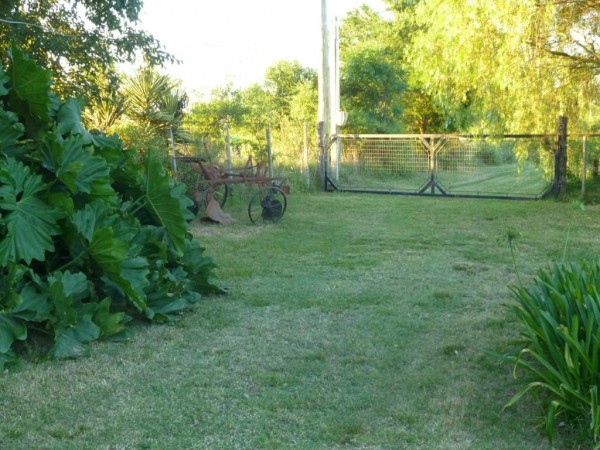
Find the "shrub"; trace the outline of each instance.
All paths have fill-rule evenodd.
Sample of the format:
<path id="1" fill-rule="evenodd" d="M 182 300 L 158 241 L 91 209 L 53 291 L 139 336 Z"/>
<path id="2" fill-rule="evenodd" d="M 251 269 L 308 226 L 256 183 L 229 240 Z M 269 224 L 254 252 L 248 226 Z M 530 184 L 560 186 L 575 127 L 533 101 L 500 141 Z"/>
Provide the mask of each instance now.
<path id="1" fill-rule="evenodd" d="M 519 391 L 506 405 L 511 406 L 530 390 L 540 390 L 548 394 L 545 406 L 545 425 L 548 436 L 552 441 L 559 416 L 567 421 L 588 423 L 592 439 L 597 443 L 600 437 L 600 261 L 589 262 L 585 262 L 556 265 L 550 269 L 540 271 L 537 278 L 527 287 L 514 288 L 513 292 L 516 303 L 510 307 L 523 327 L 521 334 L 523 338 L 522 348 L 517 355 L 508 357 L 514 363 L 515 375 L 524 386 Z"/>
<path id="2" fill-rule="evenodd" d="M 199 299 L 200 294 L 220 291 L 210 280 L 214 265 L 186 229 L 186 208 L 191 202 L 185 195 L 185 186 L 175 184 L 164 173 L 157 155 L 150 153 L 143 164 L 136 161 L 134 155 L 124 150 L 119 138 L 89 133 L 81 124 L 81 102 L 72 98 L 63 103 L 50 91 L 51 75 L 13 45 L 8 70 L 0 70 L 0 366 L 15 359 L 14 343 L 26 340 L 33 330 L 47 334 L 52 343 L 49 355 L 58 358 L 79 356 L 86 353 L 88 342 L 120 333 L 132 315 L 162 322 Z"/>

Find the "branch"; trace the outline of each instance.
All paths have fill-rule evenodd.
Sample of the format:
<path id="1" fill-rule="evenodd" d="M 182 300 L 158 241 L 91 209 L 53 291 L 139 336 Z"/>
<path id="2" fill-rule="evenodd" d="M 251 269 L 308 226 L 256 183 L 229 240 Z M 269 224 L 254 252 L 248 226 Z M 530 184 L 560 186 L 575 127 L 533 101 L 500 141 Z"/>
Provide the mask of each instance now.
<path id="1" fill-rule="evenodd" d="M 66 34 L 58 32 L 38 24 L 26 22 L 9 20 L 5 19 L 0 19 L 0 23 L 4 23 L 10 25 L 22 25 L 30 27 L 34 27 L 42 30 L 46 32 L 54 34 L 58 36 L 67 37 L 80 37 L 84 35 L 80 34 Z"/>
<path id="2" fill-rule="evenodd" d="M 574 70 L 590 70 L 597 73 L 600 69 L 600 57 L 596 56 L 592 57 L 583 57 L 570 54 L 565 52 L 553 50 L 546 49 L 547 52 L 552 55 L 561 58 L 569 60 L 572 63 L 568 64 L 565 64 L 564 67 L 573 69 Z"/>

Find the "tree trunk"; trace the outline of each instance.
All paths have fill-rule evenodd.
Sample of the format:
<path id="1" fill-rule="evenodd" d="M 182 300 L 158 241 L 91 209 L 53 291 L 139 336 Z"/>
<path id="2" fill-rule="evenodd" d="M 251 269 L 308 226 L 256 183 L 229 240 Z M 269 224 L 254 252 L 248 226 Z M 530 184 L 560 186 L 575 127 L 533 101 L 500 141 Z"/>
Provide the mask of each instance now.
<path id="1" fill-rule="evenodd" d="M 558 196 L 562 196 L 566 195 L 567 185 L 567 138 L 568 118 L 564 116 L 559 117 L 558 132 L 558 146 L 555 157 L 555 191 Z"/>

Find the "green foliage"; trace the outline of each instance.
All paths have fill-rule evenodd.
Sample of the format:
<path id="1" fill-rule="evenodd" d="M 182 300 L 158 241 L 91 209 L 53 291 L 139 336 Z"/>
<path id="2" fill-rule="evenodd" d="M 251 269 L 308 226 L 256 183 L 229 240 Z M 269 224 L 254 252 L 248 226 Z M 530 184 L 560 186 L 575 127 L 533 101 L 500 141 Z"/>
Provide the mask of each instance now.
<path id="1" fill-rule="evenodd" d="M 180 90 L 180 83 L 150 67 L 143 67 L 133 75 L 125 78 L 122 91 L 116 96 L 111 91 L 106 92 L 102 100 L 98 101 L 84 117 L 99 128 L 105 127 L 112 130 L 124 128 L 125 133 L 120 134 L 125 143 L 130 147 L 146 151 L 150 148 L 157 147 L 166 147 L 167 137 L 171 133 L 180 140 L 187 140 L 187 135 L 181 127 L 182 123 L 183 110 L 187 102 L 187 95 Z M 122 121 L 116 126 L 117 121 L 121 116 L 125 116 L 126 120 Z M 94 108 L 99 108 L 96 114 Z"/>
<path id="2" fill-rule="evenodd" d="M 600 261 L 583 261 L 579 263 L 556 265 L 551 270 L 542 270 L 534 282 L 527 287 L 514 288 L 513 292 L 516 303 L 510 307 L 521 324 L 522 348 L 517 356 L 507 357 L 514 363 L 515 375 L 521 374 L 519 381 L 524 385 L 506 406 L 512 405 L 529 391 L 540 390 L 547 394 L 545 427 L 551 441 L 554 436 L 559 417 L 574 421 L 578 420 L 589 424 L 589 430 L 596 444 L 600 441 L 600 406 L 598 397 L 600 366 Z"/>
<path id="3" fill-rule="evenodd" d="M 352 12 L 343 20 L 340 32 L 340 51 L 342 63 L 340 76 L 342 109 L 349 112 L 348 124 L 345 131 L 353 133 L 391 133 L 403 131 L 400 119 L 402 94 L 406 88 L 405 75 L 396 33 L 392 28 L 390 22 L 384 20 L 368 7 L 364 6 Z"/>
<path id="4" fill-rule="evenodd" d="M 133 63 L 139 55 L 152 65 L 174 60 L 154 38 L 137 27 L 143 4 L 142 0 L 113 1 L 109 0 L 3 0 L 0 4 L 0 61 L 6 63 L 9 59 L 3 54 L 11 42 L 21 47 L 54 74 L 55 89 L 61 95 L 67 96 L 84 92 L 87 98 L 94 97 L 98 90 L 98 79 L 104 77 L 115 80 L 117 63 L 126 61 Z"/>
<path id="5" fill-rule="evenodd" d="M 14 342 L 28 339 L 30 330 L 43 331 L 53 341 L 48 355 L 57 359 L 85 355 L 90 341 L 120 333 L 132 314 L 163 322 L 198 300 L 201 294 L 220 291 L 210 280 L 214 265 L 187 231 L 185 216 L 189 201 L 182 186 L 175 184 L 163 172 L 159 158 L 151 151 L 144 165 L 137 161 L 131 152 L 125 152 L 119 138 L 89 133 L 81 124 L 81 101 L 72 99 L 60 104 L 50 90 L 50 79 L 47 71 L 38 67 L 15 45 L 11 50 L 11 65 L 6 72 L 0 68 L 0 98 L 1 114 L 10 120 L 0 128 L 0 321 L 0 367 L 15 358 Z"/>
<path id="6" fill-rule="evenodd" d="M 400 95 L 405 87 L 402 77 L 402 71 L 396 64 L 390 63 L 387 49 L 368 47 L 356 49 L 350 52 L 343 67 L 342 82 L 342 92 L 344 99 L 344 105 L 348 105 L 349 115 L 349 127 L 353 132 L 372 133 L 391 133 L 399 131 Z"/>
<path id="7" fill-rule="evenodd" d="M 173 196 L 169 184 L 169 180 L 165 175 L 160 164 L 155 155 L 152 152 L 147 159 L 146 186 L 145 185 L 146 197 L 146 203 L 152 214 L 158 223 L 165 228 L 173 244 L 175 251 L 183 255 L 185 243 L 185 236 L 187 228 L 185 219 L 183 215 L 180 200 Z"/>
<path id="8" fill-rule="evenodd" d="M 268 68 L 265 75 L 265 87 L 266 91 L 271 97 L 271 101 L 274 105 L 276 110 L 280 116 L 290 116 L 290 106 L 293 99 L 297 94 L 303 83 L 311 83 L 316 84 L 316 72 L 312 69 L 301 66 L 297 61 L 290 62 L 286 61 L 280 61 Z"/>
<path id="9" fill-rule="evenodd" d="M 266 130 L 270 129 L 272 147 L 276 156 L 278 168 L 296 165 L 301 158 L 298 153 L 303 148 L 304 124 L 312 124 L 316 122 L 317 90 L 317 77 L 314 70 L 303 67 L 297 62 L 280 61 L 267 69 L 264 84 L 254 84 L 242 90 L 236 89 L 230 84 L 214 89 L 207 100 L 193 105 L 190 112 L 185 117 L 184 125 L 197 137 L 210 148 L 210 155 L 203 149 L 197 151 L 202 157 L 225 160 L 225 128 L 228 127 L 231 146 L 234 152 L 234 165 L 243 165 L 250 154 L 256 160 L 266 160 L 267 137 Z M 314 142 L 315 138 L 314 133 L 310 133 L 309 138 Z"/>
<path id="10" fill-rule="evenodd" d="M 214 140 L 222 142 L 223 130 L 227 123 L 232 127 L 238 126 L 243 122 L 245 114 L 248 114 L 248 108 L 242 98 L 242 93 L 238 90 L 234 88 L 232 84 L 228 84 L 223 87 L 213 89 L 209 99 L 204 102 L 200 102 L 193 105 L 190 112 L 184 119 L 186 126 L 190 128 L 194 134 L 198 136 L 204 141 Z M 256 117 L 256 121 L 263 118 Z"/>
<path id="11" fill-rule="evenodd" d="M 572 120 L 572 129 L 586 129 L 591 108 L 596 103 L 598 87 L 598 60 L 595 46 L 589 44 L 597 37 L 598 19 L 597 8 L 586 2 L 492 0 L 468 2 L 457 0 L 422 0 L 418 2 L 387 1 L 397 9 L 393 28 L 400 30 L 409 25 L 413 30 L 404 43 L 405 68 L 410 75 L 409 85 L 419 88 L 432 97 L 438 108 L 462 125 L 464 131 L 503 133 L 517 133 L 528 132 L 546 133 L 554 131 L 557 117 L 564 114 Z"/>

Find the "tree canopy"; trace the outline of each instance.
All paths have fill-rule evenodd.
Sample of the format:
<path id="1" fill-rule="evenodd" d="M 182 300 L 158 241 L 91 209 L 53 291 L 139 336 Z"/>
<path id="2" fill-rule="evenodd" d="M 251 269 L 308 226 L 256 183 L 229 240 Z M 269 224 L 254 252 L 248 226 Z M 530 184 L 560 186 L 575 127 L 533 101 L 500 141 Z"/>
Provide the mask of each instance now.
<path id="1" fill-rule="evenodd" d="M 173 59 L 152 36 L 136 27 L 143 4 L 143 0 L 1 0 L 0 5 L 0 53 L 5 54 L 11 40 L 37 60 L 39 64 L 53 72 L 54 78 L 54 91 L 63 96 L 88 94 L 97 92 L 97 79 L 101 75 L 114 82 L 116 78 L 115 64 L 119 62 L 134 62 L 137 56 L 141 56 L 148 64 L 160 64 Z"/>
<path id="2" fill-rule="evenodd" d="M 510 0 L 422 0 L 417 2 L 402 0 L 386 0 L 395 14 L 393 22 L 395 29 L 411 28 L 412 32 L 404 44 L 404 67 L 410 75 L 409 85 L 420 85 L 447 114 L 457 117 L 462 126 L 480 131 L 508 132 L 516 131 L 546 132 L 553 130 L 559 115 L 568 115 L 576 126 L 583 126 L 595 104 L 598 87 L 596 77 L 600 63 L 595 46 L 599 19 L 598 2 L 577 2 L 562 0 L 525 0 L 517 2 Z"/>

